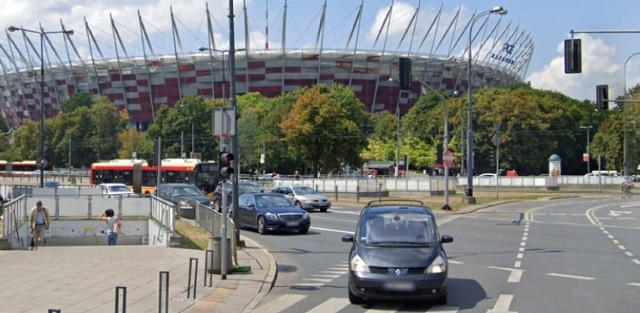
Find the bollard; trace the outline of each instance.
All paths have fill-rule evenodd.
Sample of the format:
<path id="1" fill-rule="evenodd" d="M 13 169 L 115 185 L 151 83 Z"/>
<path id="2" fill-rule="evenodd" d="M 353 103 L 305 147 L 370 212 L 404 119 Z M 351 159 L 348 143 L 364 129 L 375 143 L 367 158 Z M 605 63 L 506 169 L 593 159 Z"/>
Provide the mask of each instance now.
<path id="1" fill-rule="evenodd" d="M 115 312 L 117 313 L 121 312 L 119 310 L 120 291 L 122 290 L 122 313 L 126 313 L 126 289 L 128 289 L 124 286 L 117 286 L 115 292 L 116 299 L 115 300 Z"/>
<path id="2" fill-rule="evenodd" d="M 213 261 L 214 257 L 213 250 L 206 250 L 205 253 L 205 262 L 204 283 L 204 287 L 206 287 L 207 281 L 207 276 L 209 276 L 209 287 L 212 287 L 213 267 Z"/>
<path id="3" fill-rule="evenodd" d="M 358 184 L 356 187 L 356 203 L 359 203 L 360 193 L 359 195 L 359 191 L 360 189 Z"/>
<path id="4" fill-rule="evenodd" d="M 193 286 L 193 297 L 195 300 L 196 296 L 197 277 L 198 259 L 196 258 L 190 258 L 189 263 L 189 274 L 188 281 L 187 294 L 187 298 L 190 298 L 191 284 L 192 272 L 194 277 Z M 195 269 L 196 270 L 192 271 L 192 265 L 195 260 Z"/>
<path id="5" fill-rule="evenodd" d="M 335 201 L 338 201 L 338 186 L 336 185 L 334 185 Z"/>
<path id="6" fill-rule="evenodd" d="M 164 280 L 165 291 L 164 295 L 165 301 L 165 313 L 169 313 L 169 309 L 168 311 L 169 305 L 169 272 L 167 271 L 160 271 L 159 276 L 159 300 L 158 313 L 162 313 L 162 304 L 163 292 L 162 294 L 163 286 L 163 282 Z M 164 275 L 164 279 L 163 281 L 163 277 Z"/>

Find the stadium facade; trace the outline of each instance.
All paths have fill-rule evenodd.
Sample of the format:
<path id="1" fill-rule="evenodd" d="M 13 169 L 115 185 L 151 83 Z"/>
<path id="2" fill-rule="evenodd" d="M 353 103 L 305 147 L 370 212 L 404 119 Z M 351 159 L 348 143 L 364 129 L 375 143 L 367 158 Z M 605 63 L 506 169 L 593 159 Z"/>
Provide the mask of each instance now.
<path id="1" fill-rule="evenodd" d="M 326 5 L 320 9 L 321 17 L 313 47 L 301 49 L 287 47 L 287 5 L 285 1 L 280 48 L 272 49 L 257 49 L 249 47 L 235 53 L 236 93 L 257 92 L 269 97 L 320 83 L 330 85 L 338 83 L 350 86 L 371 113 L 386 110 L 395 113 L 397 106 L 403 115 L 425 89 L 422 84 L 451 93 L 467 91 L 468 49 L 473 49 L 472 71 L 474 88 L 495 87 L 522 80 L 527 70 L 534 48 L 533 38 L 525 31 L 496 16 L 478 17 L 478 11 L 463 21 L 460 9 L 445 23 L 443 8 L 430 16 L 427 28 L 417 27 L 419 20 L 424 21 L 417 6 L 401 37 L 393 43 L 398 45 L 392 49 L 386 34 L 392 26 L 394 1 L 390 1 L 384 20 L 371 47 L 363 50 L 359 37 L 363 16 L 362 3 L 355 17 L 348 38 L 339 49 L 323 47 Z M 45 34 L 45 55 L 40 56 L 40 34 L 7 31 L 7 43 L 0 45 L 0 111 L 10 127 L 18 127 L 26 119 L 39 120 L 42 100 L 46 119 L 59 113 L 61 105 L 74 93 L 83 92 L 106 96 L 122 110 L 127 110 L 135 127 L 146 130 L 161 104 L 172 106 L 183 96 L 193 94 L 209 98 L 230 97 L 228 52 L 216 47 L 209 7 L 202 11 L 207 16 L 208 34 L 203 40 L 210 47 L 191 52 L 182 50 L 178 29 L 171 11 L 174 54 L 155 55 L 153 45 L 139 12 L 138 25 L 143 54 L 129 57 L 113 18 L 111 25 L 113 40 L 114 57 L 105 57 L 101 46 L 85 19 L 86 40 L 89 44 L 90 57 L 82 57 L 73 40 L 81 40 L 65 34 Z M 409 92 L 401 92 L 397 84 L 399 57 L 411 58 L 413 80 Z M 55 36 L 62 37 L 65 44 L 54 45 L 50 39 Z M 44 80 L 40 79 L 40 59 L 44 59 Z M 246 22 L 249 17 L 244 9 L 244 14 L 235 18 Z M 244 30 L 244 41 L 249 43 L 249 30 Z M 472 45 L 468 44 L 472 24 Z"/>

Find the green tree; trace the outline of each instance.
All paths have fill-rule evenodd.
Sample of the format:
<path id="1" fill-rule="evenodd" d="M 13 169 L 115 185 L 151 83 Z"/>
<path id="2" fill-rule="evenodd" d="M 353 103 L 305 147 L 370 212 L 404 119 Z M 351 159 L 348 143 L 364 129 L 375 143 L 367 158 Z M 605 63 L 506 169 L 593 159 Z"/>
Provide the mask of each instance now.
<path id="1" fill-rule="evenodd" d="M 364 107 L 355 97 L 352 90 L 336 84 L 332 90 L 327 93 L 324 86 L 317 86 L 302 93 L 298 98 L 290 112 L 280 124 L 280 128 L 291 148 L 300 153 L 312 166 L 314 173 L 319 173 L 320 169 L 327 170 L 338 169 L 345 163 L 358 168 L 362 163 L 360 153 L 367 143 L 361 128 L 368 123 Z"/>
<path id="2" fill-rule="evenodd" d="M 81 92 L 70 95 L 68 99 L 62 104 L 61 109 L 62 112 L 71 113 L 80 107 L 85 107 L 90 108 L 93 104 L 93 97 L 90 93 L 86 92 Z"/>
<path id="3" fill-rule="evenodd" d="M 178 101 L 173 108 L 163 104 L 156 113 L 156 118 L 153 124 L 148 128 L 147 135 L 152 140 L 162 137 L 162 153 L 163 157 L 171 157 L 176 158 L 181 157 L 181 152 L 188 156 L 191 149 L 191 143 L 194 143 L 194 152 L 201 152 L 204 159 L 212 160 L 217 159 L 218 144 L 211 135 L 211 130 L 212 106 L 204 101 L 204 99 L 195 95 L 187 95 Z M 149 158 L 153 156 L 145 156 Z"/>

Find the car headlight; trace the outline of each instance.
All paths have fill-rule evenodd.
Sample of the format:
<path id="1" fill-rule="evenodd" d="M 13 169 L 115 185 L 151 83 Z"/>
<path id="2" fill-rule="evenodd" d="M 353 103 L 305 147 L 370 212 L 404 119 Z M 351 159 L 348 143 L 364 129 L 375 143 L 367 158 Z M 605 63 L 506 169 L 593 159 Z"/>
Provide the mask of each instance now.
<path id="1" fill-rule="evenodd" d="M 350 269 L 354 272 L 364 273 L 368 273 L 369 272 L 369 268 L 368 267 L 362 258 L 357 254 L 355 254 L 352 258 L 350 262 Z"/>
<path id="2" fill-rule="evenodd" d="M 445 273 L 447 270 L 447 264 L 442 256 L 438 255 L 438 256 L 431 264 L 424 273 L 428 274 L 432 274 Z"/>
<path id="3" fill-rule="evenodd" d="M 182 206 L 191 206 L 189 202 L 185 200 L 179 200 L 179 205 Z"/>
<path id="4" fill-rule="evenodd" d="M 265 217 L 270 220 L 275 221 L 279 220 L 278 219 L 277 215 L 272 213 L 267 212 L 266 214 L 265 212 Z"/>
<path id="5" fill-rule="evenodd" d="M 305 212 L 303 216 L 304 221 L 305 220 L 309 220 L 310 218 L 310 216 L 308 212 Z"/>

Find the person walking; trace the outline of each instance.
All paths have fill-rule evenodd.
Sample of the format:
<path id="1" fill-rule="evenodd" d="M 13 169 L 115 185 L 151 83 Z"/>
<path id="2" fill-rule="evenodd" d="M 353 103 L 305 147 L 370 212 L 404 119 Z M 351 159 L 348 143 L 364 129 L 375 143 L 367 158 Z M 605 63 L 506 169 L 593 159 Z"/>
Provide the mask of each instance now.
<path id="1" fill-rule="evenodd" d="M 46 230 L 48 230 L 50 223 L 50 216 L 48 211 L 43 205 L 41 201 L 37 201 L 36 206 L 32 208 L 29 219 L 30 231 L 32 235 L 31 245 L 30 249 L 37 249 L 37 248 L 41 241 L 41 239 L 44 244 L 44 238 Z"/>
<path id="2" fill-rule="evenodd" d="M 108 209 L 98 217 L 101 220 L 105 220 L 107 225 L 107 246 L 114 246 L 117 244 L 118 236 L 121 230 L 121 222 L 112 209 Z"/>

